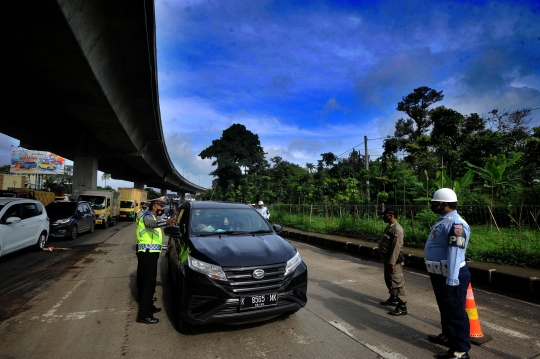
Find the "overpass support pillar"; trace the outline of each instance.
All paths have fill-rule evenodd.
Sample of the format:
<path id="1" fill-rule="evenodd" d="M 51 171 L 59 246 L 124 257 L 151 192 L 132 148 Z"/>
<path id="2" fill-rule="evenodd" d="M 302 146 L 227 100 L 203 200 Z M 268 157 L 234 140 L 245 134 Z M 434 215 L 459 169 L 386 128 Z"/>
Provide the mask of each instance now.
<path id="1" fill-rule="evenodd" d="M 143 182 L 135 181 L 134 183 L 134 187 L 135 189 L 139 189 L 144 190 L 144 184 Z"/>
<path id="2" fill-rule="evenodd" d="M 185 193 L 178 193 L 180 198 L 180 200 L 182 203 L 185 202 Z"/>
<path id="3" fill-rule="evenodd" d="M 73 191 L 72 195 L 77 195 L 82 194 L 86 190 L 97 190 L 98 159 L 91 157 L 76 157 L 73 163 Z"/>
<path id="4" fill-rule="evenodd" d="M 163 189 L 162 187 L 161 192 L 161 196 L 167 196 L 167 189 Z"/>

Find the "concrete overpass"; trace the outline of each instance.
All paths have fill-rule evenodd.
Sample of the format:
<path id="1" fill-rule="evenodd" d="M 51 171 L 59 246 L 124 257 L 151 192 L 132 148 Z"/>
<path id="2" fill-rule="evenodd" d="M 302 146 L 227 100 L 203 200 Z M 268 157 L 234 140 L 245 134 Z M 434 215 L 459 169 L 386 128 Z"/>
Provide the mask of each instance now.
<path id="1" fill-rule="evenodd" d="M 0 59 L 3 71 L 2 108 L 0 112 L 0 132 L 18 139 L 22 147 L 52 152 L 74 161 L 74 190 L 95 189 L 97 184 L 97 169 L 110 174 L 112 178 L 133 181 L 138 189 L 144 185 L 180 193 L 196 193 L 206 189 L 184 179 L 172 164 L 165 144 L 160 115 L 158 92 L 154 5 L 154 0 L 31 0 L 6 2 L 2 4 L 1 40 L 3 54 Z"/>

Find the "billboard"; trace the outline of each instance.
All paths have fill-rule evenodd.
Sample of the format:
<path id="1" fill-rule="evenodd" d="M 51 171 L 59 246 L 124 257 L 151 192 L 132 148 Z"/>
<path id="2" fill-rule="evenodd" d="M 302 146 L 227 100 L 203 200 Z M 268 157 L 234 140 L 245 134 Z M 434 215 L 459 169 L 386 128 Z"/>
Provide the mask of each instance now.
<path id="1" fill-rule="evenodd" d="M 64 167 L 65 159 L 62 157 L 49 152 L 20 149 L 16 149 L 11 151 L 11 158 L 10 173 L 15 174 L 64 174 Z"/>

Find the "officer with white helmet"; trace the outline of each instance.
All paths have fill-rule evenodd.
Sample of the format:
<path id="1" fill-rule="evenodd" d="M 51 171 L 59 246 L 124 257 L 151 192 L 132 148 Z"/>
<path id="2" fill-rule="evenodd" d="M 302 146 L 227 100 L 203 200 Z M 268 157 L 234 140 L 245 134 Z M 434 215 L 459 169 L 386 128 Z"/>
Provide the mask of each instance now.
<path id="1" fill-rule="evenodd" d="M 268 209 L 264 205 L 263 201 L 259 201 L 258 204 L 259 208 L 256 209 L 263 217 L 265 219 L 268 221 L 270 217 L 270 213 Z"/>
<path id="2" fill-rule="evenodd" d="M 452 359 L 457 358 L 466 359 L 470 358 L 467 352 L 471 349 L 469 319 L 465 309 L 466 296 L 471 277 L 465 258 L 465 254 L 470 237 L 470 229 L 468 223 L 456 212 L 457 198 L 456 192 L 448 188 L 442 188 L 435 192 L 431 201 L 431 208 L 433 212 L 441 216 L 431 228 L 424 250 L 426 265 L 440 312 L 441 319 L 442 333 L 438 335 L 428 335 L 429 341 L 450 347 L 448 351 L 438 354 L 437 359 Z"/>

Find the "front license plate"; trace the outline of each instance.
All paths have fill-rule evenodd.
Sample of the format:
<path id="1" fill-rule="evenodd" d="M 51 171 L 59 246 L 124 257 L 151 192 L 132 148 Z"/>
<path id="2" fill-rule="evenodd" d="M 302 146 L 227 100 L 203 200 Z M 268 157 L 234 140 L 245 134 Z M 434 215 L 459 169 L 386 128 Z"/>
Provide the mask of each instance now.
<path id="1" fill-rule="evenodd" d="M 272 306 L 277 304 L 278 293 L 271 293 L 269 294 L 255 295 L 243 297 L 240 298 L 240 310 L 247 309 L 262 307 Z"/>

